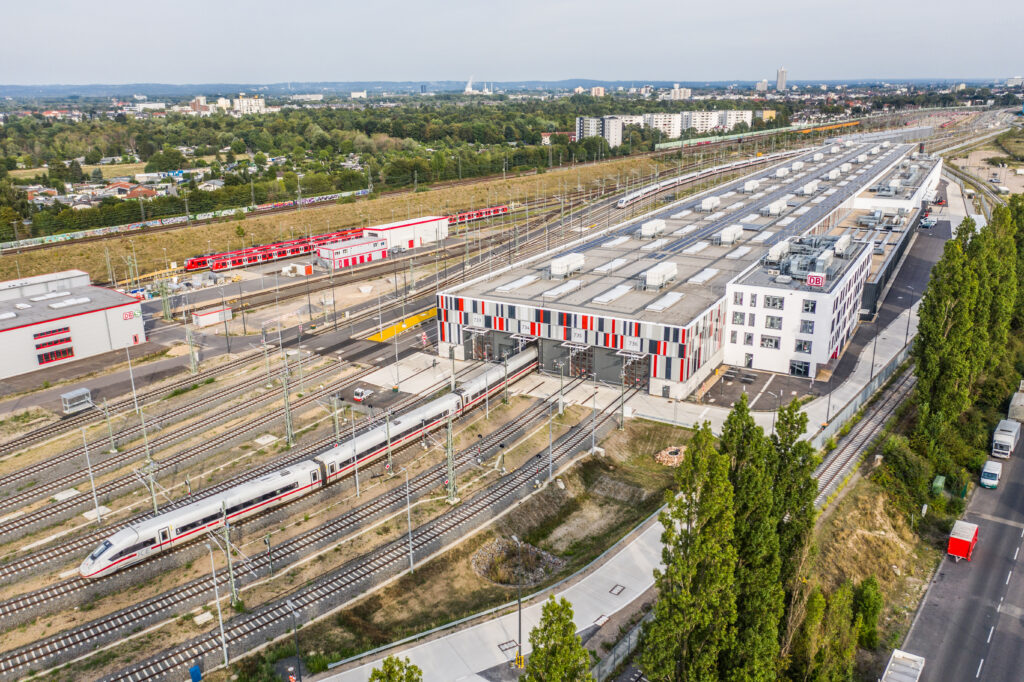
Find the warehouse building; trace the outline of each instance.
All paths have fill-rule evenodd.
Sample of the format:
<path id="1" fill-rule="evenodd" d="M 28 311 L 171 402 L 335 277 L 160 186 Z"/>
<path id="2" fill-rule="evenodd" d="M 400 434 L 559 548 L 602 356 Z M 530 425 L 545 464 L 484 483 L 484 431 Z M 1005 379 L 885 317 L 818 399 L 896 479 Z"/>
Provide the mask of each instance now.
<path id="1" fill-rule="evenodd" d="M 372 239 L 385 239 L 389 250 L 395 249 L 400 250 L 416 248 L 427 244 L 444 241 L 448 236 L 449 222 L 447 217 L 432 216 L 400 221 L 363 229 L 363 238 Z"/>
<path id="2" fill-rule="evenodd" d="M 460 358 L 499 358 L 529 343 L 538 345 L 543 369 L 615 384 L 635 385 L 657 395 L 682 399 L 698 388 L 722 362 L 809 377 L 824 366 L 837 361 L 854 330 L 866 279 L 873 275 L 874 244 L 847 234 L 841 225 L 862 192 L 901 164 L 913 150 L 912 145 L 885 146 L 872 153 L 869 144 L 831 144 L 756 172 L 708 192 L 681 200 L 633 222 L 621 224 L 442 292 L 438 296 L 439 353 Z"/>
<path id="3" fill-rule="evenodd" d="M 320 263 L 329 269 L 339 269 L 380 260 L 387 258 L 388 248 L 388 240 L 382 237 L 363 237 L 359 238 L 330 243 L 317 248 L 317 257 Z"/>
<path id="4" fill-rule="evenodd" d="M 96 355 L 138 344 L 146 341 L 140 301 L 135 298 L 113 290 L 90 285 L 88 273 L 72 270 L 0 283 L 0 346 L 4 351 L 4 362 L 0 364 L 0 379 L 28 373 L 43 367 Z"/>

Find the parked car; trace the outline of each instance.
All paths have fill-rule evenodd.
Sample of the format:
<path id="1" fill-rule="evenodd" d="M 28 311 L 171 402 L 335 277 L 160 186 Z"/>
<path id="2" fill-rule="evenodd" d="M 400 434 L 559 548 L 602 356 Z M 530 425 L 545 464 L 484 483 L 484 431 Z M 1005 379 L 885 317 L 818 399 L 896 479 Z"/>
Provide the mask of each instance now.
<path id="1" fill-rule="evenodd" d="M 983 468 L 980 478 L 980 484 L 982 487 L 996 489 L 1001 478 L 1002 467 L 1002 463 L 993 461 L 987 461 Z"/>

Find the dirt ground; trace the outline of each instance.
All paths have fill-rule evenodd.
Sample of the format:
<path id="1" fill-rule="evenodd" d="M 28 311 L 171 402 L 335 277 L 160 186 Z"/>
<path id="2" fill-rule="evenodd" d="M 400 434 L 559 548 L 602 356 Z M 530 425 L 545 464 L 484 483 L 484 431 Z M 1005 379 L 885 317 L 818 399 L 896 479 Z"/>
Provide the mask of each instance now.
<path id="1" fill-rule="evenodd" d="M 965 171 L 970 173 L 985 182 L 998 173 L 999 183 L 989 183 L 994 186 L 1005 186 L 1010 189 L 1011 193 L 1024 193 L 1024 175 L 1016 175 L 1015 168 L 1024 168 L 1024 164 L 1011 164 L 1006 168 L 997 168 L 986 163 L 986 159 L 1006 156 L 1003 150 L 991 147 L 970 152 L 968 156 L 955 158 L 952 161 Z"/>

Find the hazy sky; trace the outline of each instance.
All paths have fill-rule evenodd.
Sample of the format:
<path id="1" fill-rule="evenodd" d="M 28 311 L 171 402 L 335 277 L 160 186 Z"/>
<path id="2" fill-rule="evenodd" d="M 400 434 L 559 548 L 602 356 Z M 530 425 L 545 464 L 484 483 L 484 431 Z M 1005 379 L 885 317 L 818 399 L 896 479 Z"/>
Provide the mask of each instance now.
<path id="1" fill-rule="evenodd" d="M 174 0 L 130 3 L 12 0 L 3 4 L 0 44 L 0 83 L 17 84 L 158 82 L 177 83 L 390 80 L 506 80 L 584 78 L 615 80 L 738 80 L 773 79 L 777 66 L 786 65 L 790 79 L 925 78 L 1002 77 L 1024 73 L 1024 52 L 1021 48 L 1024 4 L 1021 0 L 979 0 L 966 4 L 949 0 L 734 0 L 730 2 L 663 0 L 476 0 L 290 0 Z"/>

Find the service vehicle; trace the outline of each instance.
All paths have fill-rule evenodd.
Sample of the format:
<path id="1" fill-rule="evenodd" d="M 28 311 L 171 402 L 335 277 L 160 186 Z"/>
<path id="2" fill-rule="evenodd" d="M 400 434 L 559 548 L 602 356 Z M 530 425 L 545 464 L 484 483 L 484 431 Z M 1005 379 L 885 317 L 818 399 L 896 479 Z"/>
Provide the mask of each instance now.
<path id="1" fill-rule="evenodd" d="M 879 682 L 917 682 L 920 678 L 926 661 L 924 657 L 899 650 L 895 648 Z"/>
<path id="2" fill-rule="evenodd" d="M 365 388 L 355 388 L 355 390 L 353 393 L 353 402 L 363 402 L 375 392 L 371 389 Z"/>
<path id="3" fill-rule="evenodd" d="M 978 525 L 960 520 L 956 520 L 950 533 L 947 548 L 947 553 L 952 556 L 958 562 L 961 558 L 971 561 L 971 557 L 978 541 Z"/>
<path id="4" fill-rule="evenodd" d="M 991 456 L 1001 458 L 1009 458 L 1014 451 L 1020 438 L 1021 426 L 1019 422 L 1008 420 L 1001 420 L 998 424 L 993 434 Z"/>
<path id="5" fill-rule="evenodd" d="M 999 482 L 1001 478 L 1002 468 L 1002 463 L 993 461 L 987 461 L 982 470 L 980 477 L 980 486 L 993 489 L 997 488 Z"/>

